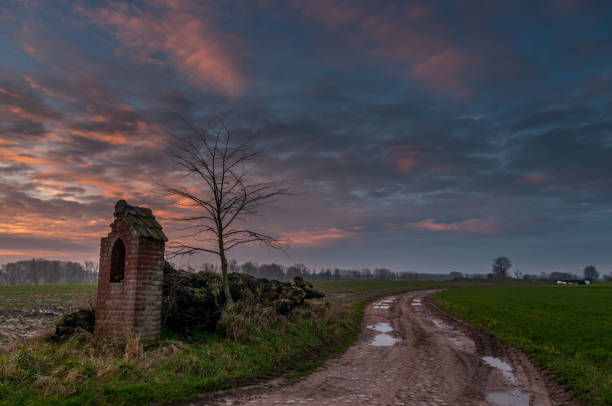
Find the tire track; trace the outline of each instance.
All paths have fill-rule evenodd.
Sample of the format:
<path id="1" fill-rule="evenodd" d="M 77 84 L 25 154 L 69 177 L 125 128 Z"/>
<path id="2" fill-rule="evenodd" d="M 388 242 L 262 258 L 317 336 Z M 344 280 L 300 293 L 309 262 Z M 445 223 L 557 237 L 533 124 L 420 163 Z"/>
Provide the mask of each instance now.
<path id="1" fill-rule="evenodd" d="M 384 299 L 368 306 L 365 312 L 365 325 L 356 344 L 338 358 L 329 362 L 322 368 L 294 383 L 261 388 L 250 393 L 233 393 L 205 404 L 228 405 L 452 405 L 546 406 L 575 404 L 570 398 L 553 402 L 542 375 L 521 352 L 504 347 L 500 341 L 466 323 L 456 319 L 435 307 L 427 297 L 436 291 L 416 291 Z"/>

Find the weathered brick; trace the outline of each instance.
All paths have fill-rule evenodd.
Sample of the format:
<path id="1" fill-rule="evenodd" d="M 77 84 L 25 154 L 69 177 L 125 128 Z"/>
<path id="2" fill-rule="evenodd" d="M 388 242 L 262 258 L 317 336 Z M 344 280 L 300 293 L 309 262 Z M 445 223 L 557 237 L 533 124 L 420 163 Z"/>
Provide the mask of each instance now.
<path id="1" fill-rule="evenodd" d="M 95 333 L 107 336 L 112 339 L 126 339 L 133 331 L 139 334 L 143 342 L 151 342 L 159 339 L 161 324 L 161 297 L 164 257 L 164 241 L 146 239 L 142 237 L 137 229 L 133 227 L 129 215 L 147 215 L 139 209 L 128 206 L 132 211 L 127 210 L 127 215 L 119 213 L 111 225 L 111 231 L 107 236 L 100 239 L 100 267 L 98 288 Z M 112 249 L 119 238 L 124 245 L 125 251 L 123 280 L 119 282 L 110 282 L 112 259 Z M 114 207 L 117 214 L 120 202 Z"/>

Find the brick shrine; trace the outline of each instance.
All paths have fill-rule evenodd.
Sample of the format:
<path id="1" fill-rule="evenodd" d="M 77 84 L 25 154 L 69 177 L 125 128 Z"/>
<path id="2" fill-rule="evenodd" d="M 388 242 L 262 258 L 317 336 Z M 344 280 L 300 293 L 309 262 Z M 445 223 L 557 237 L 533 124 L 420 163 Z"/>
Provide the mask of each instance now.
<path id="1" fill-rule="evenodd" d="M 112 231 L 105 237 L 101 238 L 99 275 L 96 308 L 95 334 L 121 341 L 131 336 L 139 336 L 142 343 L 149 344 L 159 340 L 161 327 L 162 292 L 165 242 L 167 238 L 149 208 L 131 206 L 124 200 L 120 200 L 116 203 L 114 213 L 115 219 L 110 226 Z"/>

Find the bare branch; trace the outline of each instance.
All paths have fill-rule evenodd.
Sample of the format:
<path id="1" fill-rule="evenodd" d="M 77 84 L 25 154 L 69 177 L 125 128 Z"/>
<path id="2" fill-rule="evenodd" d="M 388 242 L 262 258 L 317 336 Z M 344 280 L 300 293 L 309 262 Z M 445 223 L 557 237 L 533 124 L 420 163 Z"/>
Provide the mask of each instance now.
<path id="1" fill-rule="evenodd" d="M 181 217 L 176 219 L 189 224 L 181 230 L 189 232 L 188 236 L 194 243 L 170 243 L 169 248 L 174 249 L 171 256 L 191 255 L 203 252 L 217 254 L 220 258 L 226 296 L 231 300 L 227 283 L 227 263 L 226 252 L 237 246 L 252 243 L 259 243 L 274 249 L 285 250 L 284 242 L 268 234 L 241 228 L 231 228 L 237 221 L 244 222 L 257 213 L 261 206 L 289 193 L 280 183 L 255 181 L 250 179 L 256 166 L 256 161 L 261 155 L 261 151 L 255 148 L 256 133 L 241 141 L 236 139 L 225 121 L 220 117 L 215 124 L 209 123 L 207 131 L 196 127 L 183 118 L 190 132 L 190 136 L 174 137 L 174 145 L 168 155 L 185 178 L 197 182 L 197 188 L 162 185 L 164 195 L 175 198 L 178 204 L 197 209 L 197 213 Z"/>
<path id="2" fill-rule="evenodd" d="M 191 255 L 203 252 L 211 253 L 219 255 L 219 252 L 214 250 L 198 247 L 196 247 L 179 243 L 170 243 L 167 247 L 172 250 L 168 255 L 169 258 L 174 258 L 180 256 L 187 255 Z"/>

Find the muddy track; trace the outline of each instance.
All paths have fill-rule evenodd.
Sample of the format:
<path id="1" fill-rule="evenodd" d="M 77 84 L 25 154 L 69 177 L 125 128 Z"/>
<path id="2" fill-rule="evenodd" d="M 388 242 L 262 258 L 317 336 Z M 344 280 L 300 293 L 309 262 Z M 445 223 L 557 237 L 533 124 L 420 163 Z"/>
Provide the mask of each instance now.
<path id="1" fill-rule="evenodd" d="M 508 348 L 498 339 L 439 310 L 427 297 L 435 291 L 416 291 L 384 299 L 367 306 L 365 313 L 365 326 L 356 344 L 339 357 L 313 373 L 294 383 L 284 384 L 282 380 L 246 390 L 237 390 L 198 402 L 199 404 L 266 405 L 284 404 L 311 405 L 497 405 L 537 406 L 572 405 L 578 404 L 565 392 L 548 384 L 544 376 L 521 352 Z"/>

